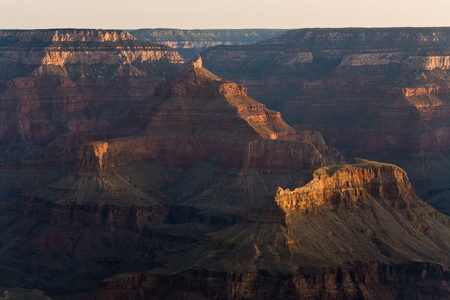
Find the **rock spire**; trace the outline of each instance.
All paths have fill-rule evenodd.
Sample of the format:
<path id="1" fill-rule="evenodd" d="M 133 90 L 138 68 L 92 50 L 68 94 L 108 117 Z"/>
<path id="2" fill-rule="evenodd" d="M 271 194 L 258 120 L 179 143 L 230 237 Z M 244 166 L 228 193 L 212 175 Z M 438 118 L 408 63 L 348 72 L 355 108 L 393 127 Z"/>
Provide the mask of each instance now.
<path id="1" fill-rule="evenodd" d="M 189 64 L 189 69 L 202 69 L 202 59 L 200 55 L 196 55 L 191 61 Z"/>

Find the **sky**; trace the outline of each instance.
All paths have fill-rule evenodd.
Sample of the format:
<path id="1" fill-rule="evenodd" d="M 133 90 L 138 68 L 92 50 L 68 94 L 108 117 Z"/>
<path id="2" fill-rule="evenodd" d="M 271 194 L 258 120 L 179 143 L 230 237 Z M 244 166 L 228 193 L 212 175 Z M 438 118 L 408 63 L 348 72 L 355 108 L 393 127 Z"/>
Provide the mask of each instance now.
<path id="1" fill-rule="evenodd" d="M 296 0 L 279 0 L 275 1 L 259 0 L 100 0 L 0 0 L 0 29 L 84 28 L 119 29 L 157 28 L 204 29 L 275 28 L 284 29 L 326 27 L 417 27 L 450 26 L 450 0 Z"/>

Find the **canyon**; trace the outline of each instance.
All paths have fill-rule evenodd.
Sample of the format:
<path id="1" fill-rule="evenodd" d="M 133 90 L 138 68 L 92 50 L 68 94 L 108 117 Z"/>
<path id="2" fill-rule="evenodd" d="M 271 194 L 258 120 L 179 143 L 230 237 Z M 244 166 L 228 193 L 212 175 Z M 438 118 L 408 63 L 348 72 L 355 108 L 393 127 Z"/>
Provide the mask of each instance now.
<path id="1" fill-rule="evenodd" d="M 334 93 L 330 92 L 330 102 L 302 103 L 311 109 L 304 111 L 285 98 L 298 78 L 280 69 L 316 76 L 335 61 L 319 64 L 315 51 L 283 51 L 283 39 L 292 35 L 291 31 L 276 39 L 248 46 L 212 47 L 186 65 L 179 53 L 169 47 L 139 41 L 125 31 L 89 30 L 46 30 L 42 31 L 0 31 L 1 72 L 2 133 L 1 140 L 0 277 L 2 297 L 68 298 L 97 299 L 337 299 L 398 299 L 414 297 L 444 300 L 450 296 L 450 218 L 418 197 L 406 171 L 393 164 L 353 157 L 355 153 L 365 154 L 364 148 L 356 148 L 345 158 L 337 148 L 330 147 L 330 129 L 322 136 L 314 122 L 304 126 L 299 121 L 327 113 L 330 124 L 362 109 L 380 109 L 386 122 L 400 119 L 399 123 L 355 127 L 356 131 L 368 128 L 366 141 L 374 147 L 383 141 L 386 128 L 395 131 L 408 119 L 414 124 L 415 109 L 422 107 L 428 123 L 440 126 L 440 131 L 427 132 L 430 143 L 439 135 L 435 150 L 424 144 L 421 151 L 436 160 L 444 160 L 446 111 L 435 111 L 428 107 L 445 106 L 445 88 L 441 85 L 390 87 L 387 91 L 378 86 L 349 83 L 342 87 L 335 77 L 329 80 L 331 86 L 346 94 L 341 115 L 333 115 Z M 412 59 L 396 54 L 348 54 L 341 64 L 387 66 L 400 61 L 424 72 L 438 64 L 443 71 L 447 63 L 445 58 Z M 327 91 L 320 80 L 308 82 L 301 83 L 312 90 L 309 99 L 316 100 Z M 379 106 L 357 103 L 365 91 Z M 408 98 L 415 108 L 404 109 L 397 97 Z M 251 68 L 240 74 L 236 64 L 249 59 L 256 60 L 240 67 Z M 392 102 L 381 103 L 378 96 L 390 92 Z M 367 82 L 379 80 L 374 73 L 363 68 L 369 75 Z M 267 67 L 279 75 L 256 73 Z M 343 38 L 339 34 L 329 37 L 336 44 Z M 398 137 L 410 142 L 411 137 L 402 132 Z M 266 104 L 249 97 L 257 93 Z M 343 134 L 336 125 L 336 140 Z M 209 72 L 207 64 L 221 71 Z M 212 63 L 213 55 L 217 55 L 217 66 Z M 230 77 L 214 75 L 221 73 L 229 73 Z M 334 60 L 339 55 L 330 50 Z"/>
<path id="2" fill-rule="evenodd" d="M 352 28 L 348 29 L 309 29 L 291 30 L 279 37 L 246 46 L 220 46 L 209 48 L 202 53 L 206 67 L 218 74 L 247 86 L 249 95 L 257 99 L 272 109 L 279 110 L 287 123 L 298 129 L 316 130 L 321 132 L 327 144 L 336 148 L 349 160 L 359 157 L 396 164 L 406 170 L 419 196 L 446 214 L 450 214 L 449 199 L 450 152 L 448 84 L 449 28 Z"/>
<path id="3" fill-rule="evenodd" d="M 138 102 L 152 96 L 154 87 L 165 78 L 172 76 L 179 71 L 184 62 L 181 56 L 171 48 L 150 43 L 139 42 L 127 32 L 121 31 L 75 30 L 63 29 L 59 30 L 0 30 L 0 150 L 1 199 L 6 200 L 12 192 L 13 195 L 45 185 L 62 175 L 72 167 L 80 144 L 96 140 L 115 133 L 109 131 L 126 117 L 128 111 Z"/>
<path id="4" fill-rule="evenodd" d="M 246 45 L 276 37 L 285 32 L 285 30 L 275 29 L 237 29 L 233 30 L 229 29 L 203 30 L 159 29 L 139 29 L 128 31 L 140 41 L 147 41 L 172 47 L 178 51 L 183 56 L 186 61 L 189 61 L 196 55 L 207 48 L 219 45 Z"/>

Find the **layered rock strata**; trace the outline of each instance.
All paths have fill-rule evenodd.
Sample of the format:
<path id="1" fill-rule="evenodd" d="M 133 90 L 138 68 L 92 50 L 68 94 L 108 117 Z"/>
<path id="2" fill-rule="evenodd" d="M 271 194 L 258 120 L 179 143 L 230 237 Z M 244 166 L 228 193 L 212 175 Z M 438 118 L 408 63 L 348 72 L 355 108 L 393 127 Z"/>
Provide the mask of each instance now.
<path id="1" fill-rule="evenodd" d="M 103 299 L 119 297 L 130 300 L 140 294 L 146 297 L 193 297 L 201 299 L 308 299 L 316 297 L 328 299 L 342 298 L 357 299 L 398 299 L 420 295 L 445 299 L 450 293 L 447 286 L 449 280 L 448 257 L 450 246 L 448 235 L 450 220 L 422 201 L 414 194 L 405 172 L 396 166 L 360 160 L 351 165 L 326 166 L 317 170 L 309 183 L 292 191 L 280 188 L 264 208 L 248 210 L 241 221 L 220 231 L 207 233 L 204 238 L 187 247 L 172 244 L 172 249 L 166 253 L 159 253 L 165 265 L 146 272 L 120 274 L 103 281 L 99 290 L 87 299 Z"/>
<path id="2" fill-rule="evenodd" d="M 172 47 L 175 49 L 188 61 L 205 49 L 211 47 L 218 45 L 240 45 L 249 44 L 275 37 L 282 34 L 285 30 L 267 29 L 233 30 L 190 30 L 168 29 L 140 29 L 128 31 L 140 41 L 147 41 Z"/>
<path id="3" fill-rule="evenodd" d="M 449 272 L 447 268 L 437 265 L 417 262 L 410 264 L 388 265 L 376 263 L 356 264 L 352 266 L 326 269 L 319 274 L 271 275 L 263 271 L 255 272 L 217 272 L 205 270 L 190 271 L 185 273 L 172 275 L 160 275 L 141 273 L 131 276 L 119 276 L 103 281 L 98 292 L 86 299 L 134 299 L 141 296 L 148 298 L 168 299 L 188 297 L 199 299 L 308 299 L 314 298 L 327 299 L 345 298 L 350 299 L 402 299 L 412 297 L 418 297 L 444 299 L 450 295 L 450 291 L 443 282 L 449 281 Z M 399 283 L 394 287 L 390 286 L 392 282 Z M 417 282 L 411 286 L 411 281 Z"/>
<path id="4" fill-rule="evenodd" d="M 152 96 L 154 87 L 165 78 L 178 73 L 183 63 L 182 57 L 174 50 L 166 46 L 138 41 L 127 32 L 114 30 L 93 30 L 63 29 L 59 30 L 0 30 L 0 176 L 8 182 L 1 189 L 3 195 L 12 195 L 21 190 L 26 191 L 40 187 L 53 178 L 48 179 L 45 175 L 36 177 L 28 182 L 28 186 L 24 189 L 19 178 L 16 184 L 8 179 L 10 173 L 21 173 L 21 177 L 28 177 L 27 173 L 37 169 L 50 174 L 56 173 L 60 176 L 67 173 L 67 168 L 73 168 L 80 145 L 100 139 L 114 137 L 118 134 L 110 130 L 127 117 L 128 111 L 139 102 Z"/>
<path id="5" fill-rule="evenodd" d="M 140 106 L 137 112 L 132 112 L 129 118 L 140 124 L 144 132 L 140 135 L 98 142 L 88 145 L 83 155 L 87 155 L 81 161 L 86 164 L 80 168 L 87 170 L 106 169 L 115 166 L 153 159 L 166 163 L 193 164 L 206 160 L 215 162 L 229 167 L 314 169 L 327 163 L 342 162 L 342 157 L 337 152 L 327 147 L 318 133 L 305 131 L 298 133 L 283 121 L 279 113 L 269 110 L 263 105 L 248 97 L 244 87 L 220 78 L 203 68 L 201 59 L 199 56 L 184 73 L 168 81 L 162 83 L 155 88 L 156 99 L 147 105 Z"/>
<path id="6" fill-rule="evenodd" d="M 280 182 L 292 183 L 306 180 L 316 168 L 328 163 L 343 163 L 343 156 L 335 150 L 327 147 L 319 133 L 307 131 L 298 132 L 285 123 L 278 112 L 269 110 L 263 105 L 248 97 L 244 87 L 220 78 L 203 68 L 201 58 L 196 58 L 182 74 L 156 86 L 154 97 L 139 102 L 122 122 L 116 122 L 118 129 L 104 132 L 117 138 L 90 141 L 79 147 L 74 169 L 53 183 L 9 202 L 2 222 L 4 247 L 9 250 L 13 243 L 21 244 L 21 253 L 29 253 L 30 260 L 22 260 L 16 255 L 0 257 L 0 264 L 7 267 L 13 262 L 19 266 L 18 277 L 29 286 L 33 284 L 41 286 L 56 285 L 71 292 L 95 282 L 93 276 L 107 277 L 113 270 L 120 271 L 133 270 L 139 266 L 155 266 L 161 264 L 155 253 L 168 245 L 184 245 L 200 240 L 205 233 L 230 226 L 241 219 L 242 212 L 252 206 L 260 206 Z M 44 251 L 51 257 L 60 257 L 55 264 L 48 268 L 48 274 L 58 274 L 65 264 L 75 269 L 74 275 L 85 270 L 96 270 L 92 276 L 83 277 L 78 284 L 69 287 L 64 280 L 34 277 L 35 271 L 43 265 L 31 263 L 36 259 L 44 264 L 50 261 L 39 257 Z M 30 229 L 38 226 L 34 237 L 28 238 L 28 230 L 15 237 L 16 223 Z M 192 227 L 191 238 L 183 238 L 185 226 Z M 299 178 L 291 179 L 291 172 L 298 174 Z M 27 274 L 22 271 L 28 268 L 34 271 Z M 98 249 L 98 254 L 90 253 L 93 248 Z M 29 220 L 29 225 L 23 225 L 24 218 Z M 76 142 L 84 140 L 82 135 Z M 4 279 L 9 283 L 15 279 Z M 91 140 L 95 135 L 87 135 Z M 71 256 L 73 263 L 67 262 Z M 90 246 L 83 250 L 83 245 Z"/>
<path id="7" fill-rule="evenodd" d="M 0 280 L 4 285 L 30 287 L 46 286 L 54 294 L 64 286 L 65 293 L 77 293 L 80 289 L 93 288 L 89 283 L 109 275 L 111 266 L 135 254 L 139 234 L 146 223 L 157 224 L 164 220 L 167 212 L 152 196 L 131 185 L 127 180 L 112 174 L 80 174 L 75 170 L 78 152 L 81 145 L 98 140 L 120 136 L 119 131 L 112 131 L 123 121 L 134 106 L 152 96 L 154 87 L 166 78 L 178 73 L 183 64 L 183 59 L 176 51 L 168 47 L 139 41 L 125 31 L 64 29 L 60 30 L 0 30 L 0 176 L 2 183 L 0 187 L 0 239 L 1 249 L 0 268 L 9 272 L 0 272 Z"/>
<path id="8" fill-rule="evenodd" d="M 448 48 L 450 32 L 448 28 L 397 28 L 361 29 L 312 29 L 292 30 L 279 37 L 252 45 L 227 47 L 219 46 L 208 49 L 202 53 L 207 67 L 221 76 L 225 76 L 246 85 L 251 96 L 259 99 L 270 108 L 280 110 L 285 121 L 297 128 L 321 131 L 327 144 L 337 148 L 349 159 L 361 157 L 398 164 L 407 171 L 418 194 L 443 211 L 449 213 L 446 197 L 450 185 L 439 178 L 450 175 L 448 150 L 449 106 Z M 308 59 L 298 60 L 299 55 Z"/>
<path id="9" fill-rule="evenodd" d="M 183 61 L 179 54 L 169 47 L 139 42 L 128 33 L 119 31 L 75 30 L 46 30 L 42 31 L 0 31 L 0 38 L 2 42 L 0 48 L 0 94 L 3 117 L 0 129 L 0 138 L 3 143 L 12 142 L 28 142 L 35 143 L 52 141 L 59 134 L 74 133 L 97 132 L 109 127 L 112 122 L 124 117 L 128 108 L 136 101 L 144 99 L 153 93 L 152 88 L 165 77 L 175 74 Z M 101 112 L 101 116 L 92 116 Z"/>
<path id="10" fill-rule="evenodd" d="M 13 275 L 0 277 L 5 284 L 31 288 L 40 286 L 50 297 L 91 292 L 102 279 L 121 274 L 101 282 L 101 289 L 87 297 L 105 298 L 167 297 L 171 298 L 230 299 L 289 297 L 296 298 L 321 296 L 358 298 L 363 296 L 372 297 L 377 290 L 397 298 L 412 293 L 425 294 L 421 284 L 437 289 L 436 295 L 447 295 L 450 219 L 419 199 L 414 193 L 404 171 L 395 166 L 361 160 L 346 166 L 341 153 L 327 146 L 318 132 L 295 130 L 284 122 L 279 114 L 249 97 L 244 87 L 214 75 L 203 67 L 201 58 L 197 57 L 181 74 L 157 85 L 154 96 L 138 103 L 115 128 L 113 137 L 89 141 L 79 147 L 74 170 L 50 184 L 9 203 L 0 219 L 0 267 L 15 270 Z"/>
<path id="11" fill-rule="evenodd" d="M 358 209 L 358 205 L 368 198 L 384 199 L 391 201 L 390 205 L 397 208 L 406 208 L 419 206 L 424 204 L 417 204 L 417 198 L 404 171 L 393 165 L 383 164 L 370 162 L 363 160 L 357 160 L 354 165 L 346 166 L 332 166 L 321 168 L 314 173 L 313 180 L 306 185 L 292 191 L 280 188 L 277 192 L 275 198 L 279 206 L 286 212 L 297 211 L 301 211 L 308 214 L 315 214 L 324 209 L 337 209 L 341 208 L 352 209 Z"/>

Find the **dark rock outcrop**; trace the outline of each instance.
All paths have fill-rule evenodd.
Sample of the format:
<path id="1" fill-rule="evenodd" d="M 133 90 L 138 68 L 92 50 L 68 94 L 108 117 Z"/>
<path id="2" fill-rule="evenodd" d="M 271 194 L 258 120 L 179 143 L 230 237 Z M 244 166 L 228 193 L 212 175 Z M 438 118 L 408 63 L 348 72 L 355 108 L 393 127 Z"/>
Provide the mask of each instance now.
<path id="1" fill-rule="evenodd" d="M 169 29 L 140 29 L 128 31 L 140 41 L 147 41 L 172 47 L 175 49 L 188 61 L 205 49 L 211 47 L 218 45 L 239 45 L 250 44 L 272 38 L 282 34 L 286 30 L 272 29 L 260 29 L 228 30 L 191 30 Z"/>
<path id="2" fill-rule="evenodd" d="M 319 133 L 307 131 L 299 132 L 284 123 L 279 113 L 269 110 L 263 105 L 248 97 L 244 87 L 218 77 L 203 68 L 201 58 L 197 57 L 183 73 L 157 86 L 153 98 L 138 103 L 116 128 L 103 131 L 117 138 L 88 142 L 79 147 L 73 170 L 53 183 L 8 202 L 1 225 L 2 229 L 2 240 L 22 244 L 18 255 L 0 257 L 0 264 L 7 266 L 15 263 L 19 266 L 18 275 L 24 281 L 46 287 L 53 285 L 72 291 L 94 283 L 95 276 L 107 277 L 112 272 L 140 269 L 139 265 L 148 267 L 162 265 L 156 253 L 166 246 L 183 246 L 202 239 L 205 233 L 231 226 L 240 220 L 243 212 L 251 205 L 246 199 L 250 197 L 252 205 L 260 206 L 265 201 L 267 193 L 274 191 L 278 182 L 290 182 L 306 180 L 315 169 L 327 163 L 343 163 L 343 157 L 335 150 L 327 147 Z M 36 269 L 31 263 L 35 260 L 50 264 L 46 274 L 58 274 L 65 264 L 74 269 L 74 275 L 86 269 L 96 270 L 93 275 L 80 278 L 78 284 L 71 286 L 57 276 L 50 280 L 46 277 L 36 278 L 33 271 L 29 274 L 23 273 L 27 268 Z M 24 228 L 36 228 L 34 237 L 29 238 L 28 231 L 14 236 L 14 232 L 21 223 Z M 185 223 L 192 223 L 191 238 L 183 238 Z M 41 255 L 45 252 L 48 257 L 60 257 L 54 265 Z M 20 253 L 28 253 L 30 260 L 21 261 Z M 290 172 L 298 173 L 300 178 L 290 178 Z M 8 242 L 3 244 L 6 250 L 14 246 Z M 9 285 L 15 279 L 5 279 Z M 22 224 L 26 218 L 31 225 Z M 253 186 L 260 186 L 261 190 L 254 190 Z M 95 255 L 91 249 L 99 249 Z M 86 243 L 89 247 L 82 249 Z"/>
<path id="3" fill-rule="evenodd" d="M 86 299 L 135 299 L 139 297 L 161 299 L 187 298 L 198 299 L 322 299 L 403 299 L 407 298 L 440 299 L 447 299 L 450 295 L 450 291 L 447 284 L 450 279 L 448 268 L 436 264 L 419 262 L 414 262 L 407 264 L 353 263 L 345 267 L 329 268 L 317 273 L 272 274 L 264 271 L 252 272 L 220 272 L 204 270 L 196 270 L 173 275 L 162 275 L 147 273 L 141 273 L 133 275 L 122 275 L 102 281 L 100 290 Z"/>
<path id="4" fill-rule="evenodd" d="M 72 148 L 78 150 L 73 167 L 52 183 L 9 200 L 0 217 L 0 268 L 14 271 L 11 276 L 0 276 L 3 284 L 41 289 L 51 296 L 87 293 L 95 290 L 101 279 L 123 274 L 103 281 L 93 298 L 196 298 L 217 299 L 330 297 L 373 298 L 377 292 L 398 297 L 412 293 L 423 294 L 436 287 L 435 296 L 448 296 L 449 234 L 450 219 L 416 197 L 404 171 L 395 166 L 361 160 L 346 166 L 342 154 L 327 146 L 319 132 L 296 130 L 285 123 L 279 114 L 249 97 L 243 86 L 218 77 L 203 67 L 201 58 L 197 57 L 181 74 L 158 85 L 153 96 L 138 102 L 126 112 L 127 116 L 109 126 L 94 140 L 95 134 L 73 134 Z M 84 139 L 82 146 L 74 147 Z"/>
<path id="5" fill-rule="evenodd" d="M 145 42 L 139 42 L 127 32 L 114 30 L 54 29 L 56 30 L 0 30 L 0 176 L 5 183 L 1 188 L 1 193 L 6 199 L 20 191 L 30 191 L 53 181 L 55 177 L 47 174 L 67 175 L 67 169 L 73 168 L 80 145 L 97 140 L 119 135 L 111 130 L 124 120 L 131 109 L 138 103 L 152 96 L 154 87 L 165 78 L 178 73 L 184 61 L 177 52 L 169 47 Z M 35 174 L 24 189 L 21 178 L 27 178 L 30 172 Z M 10 174 L 17 174 L 14 179 L 10 180 Z"/>
<path id="6" fill-rule="evenodd" d="M 159 84 L 155 89 L 155 99 L 147 104 L 144 103 L 128 118 L 145 130 L 142 134 L 89 144 L 80 154 L 88 165 L 84 168 L 101 170 L 110 167 L 153 159 L 170 164 L 194 164 L 206 160 L 215 162 L 228 167 L 314 169 L 326 163 L 339 163 L 343 161 L 342 156 L 334 150 L 327 147 L 318 133 L 306 131 L 297 132 L 283 121 L 279 113 L 269 110 L 263 105 L 248 97 L 244 87 L 220 78 L 203 68 L 201 58 L 197 57 L 183 73 L 172 79 Z M 92 162 L 98 166 L 89 166 Z"/>
<path id="7" fill-rule="evenodd" d="M 219 46 L 205 50 L 202 54 L 206 65 L 210 70 L 247 86 L 249 95 L 258 99 L 269 107 L 280 111 L 286 122 L 296 128 L 316 130 L 322 133 L 327 144 L 337 148 L 349 159 L 360 157 L 397 164 L 407 171 L 418 194 L 445 213 L 449 213 L 446 194 L 449 188 L 448 182 L 440 179 L 450 175 L 448 150 L 450 121 L 448 49 L 450 32 L 449 28 L 355 28 L 351 29 L 310 29 L 292 30 L 279 37 L 252 45 L 227 47 Z"/>

